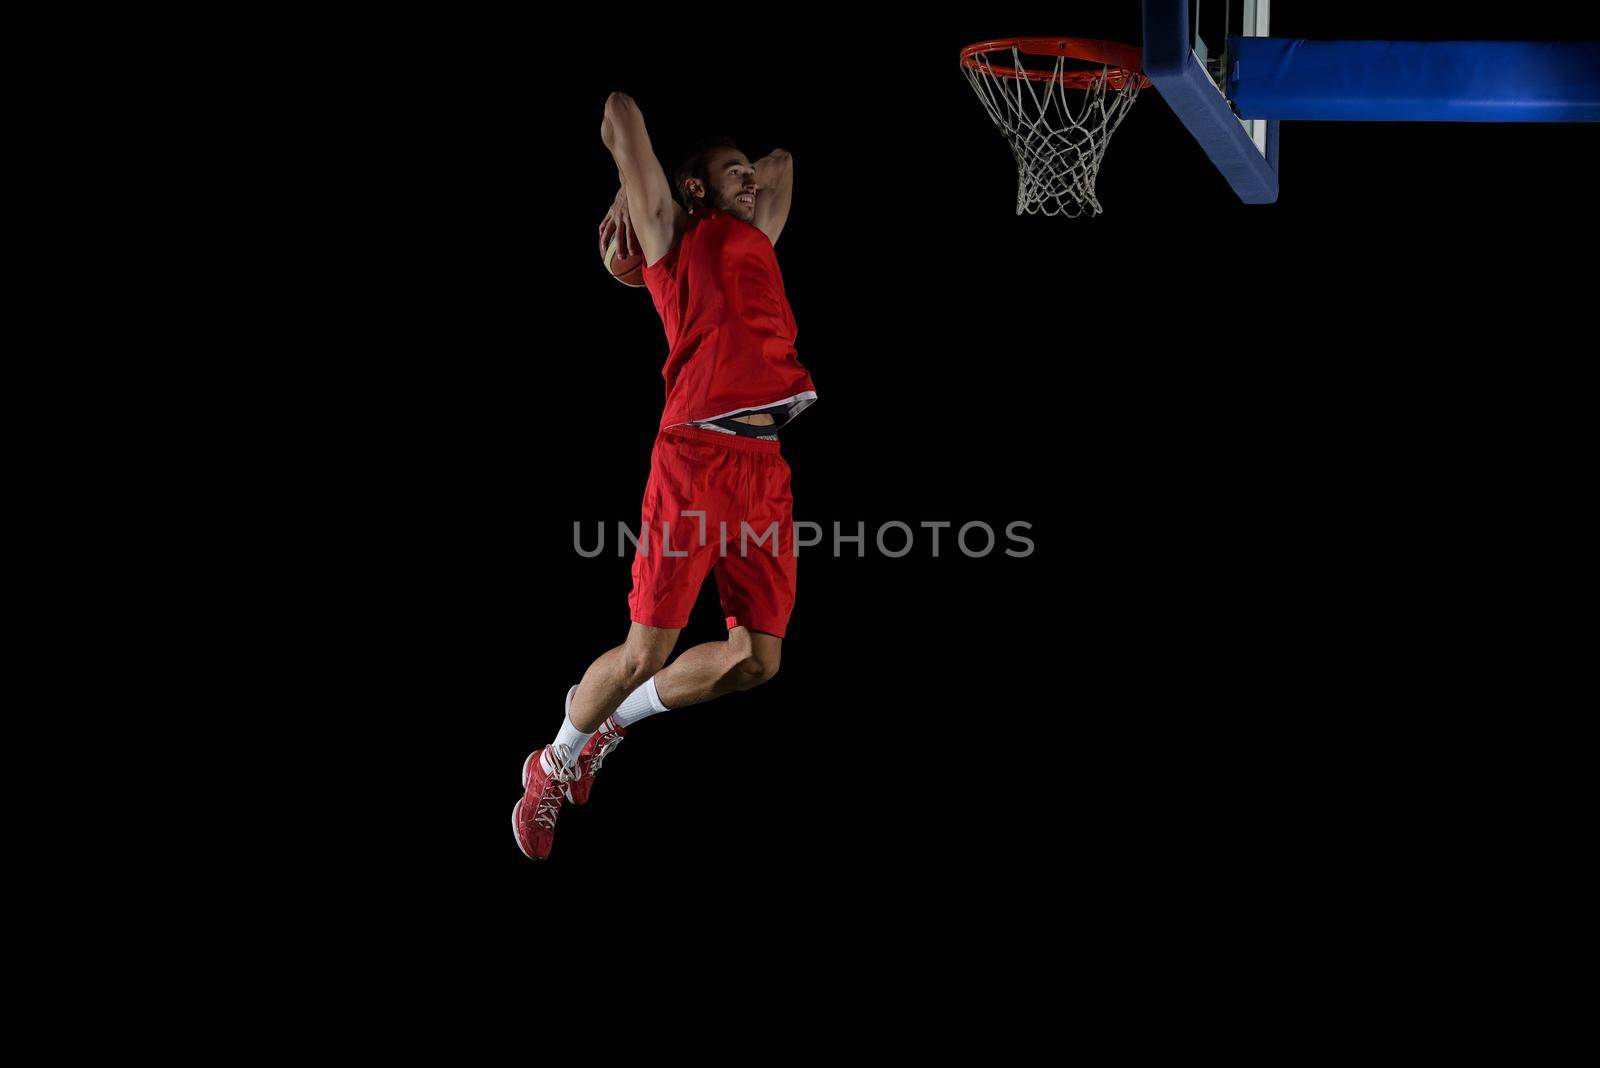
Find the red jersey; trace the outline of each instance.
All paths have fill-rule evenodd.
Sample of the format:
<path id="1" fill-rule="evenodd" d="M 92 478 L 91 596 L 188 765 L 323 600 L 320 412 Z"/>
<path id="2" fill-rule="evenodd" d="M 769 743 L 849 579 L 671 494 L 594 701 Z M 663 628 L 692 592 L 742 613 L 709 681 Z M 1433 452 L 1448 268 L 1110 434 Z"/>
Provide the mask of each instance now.
<path id="1" fill-rule="evenodd" d="M 793 346 L 797 328 L 787 300 L 772 241 L 759 228 L 731 215 L 710 209 L 690 215 L 681 238 L 665 257 L 644 269 L 643 276 L 665 329 L 670 349 L 662 372 L 666 385 L 666 402 L 660 427 L 707 421 L 754 410 L 777 408 L 776 423 L 781 426 L 816 399 L 816 391 Z"/>

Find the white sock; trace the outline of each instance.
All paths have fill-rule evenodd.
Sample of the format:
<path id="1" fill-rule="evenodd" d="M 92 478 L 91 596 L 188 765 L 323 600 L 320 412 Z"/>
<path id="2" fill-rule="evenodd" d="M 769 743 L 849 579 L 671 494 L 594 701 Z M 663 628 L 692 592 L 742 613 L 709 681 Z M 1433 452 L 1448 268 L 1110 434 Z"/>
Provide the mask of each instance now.
<path id="1" fill-rule="evenodd" d="M 618 727 L 626 728 L 643 719 L 656 713 L 667 711 L 666 706 L 661 702 L 652 677 L 626 697 L 611 718 Z"/>
<path id="2" fill-rule="evenodd" d="M 565 765 L 572 765 L 593 732 L 586 733 L 576 730 L 569 716 L 564 720 L 553 744 L 554 752 L 559 753 L 561 761 Z"/>

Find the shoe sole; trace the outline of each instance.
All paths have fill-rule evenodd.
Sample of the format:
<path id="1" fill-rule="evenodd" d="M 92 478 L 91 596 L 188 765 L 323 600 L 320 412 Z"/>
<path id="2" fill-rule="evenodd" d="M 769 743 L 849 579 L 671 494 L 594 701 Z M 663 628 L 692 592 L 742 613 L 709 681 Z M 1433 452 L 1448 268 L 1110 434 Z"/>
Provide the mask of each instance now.
<path id="1" fill-rule="evenodd" d="M 520 833 L 520 810 L 523 802 L 520 799 L 514 806 L 512 816 L 512 826 L 514 839 L 519 849 L 524 855 L 530 859 L 534 859 L 523 845 Z"/>

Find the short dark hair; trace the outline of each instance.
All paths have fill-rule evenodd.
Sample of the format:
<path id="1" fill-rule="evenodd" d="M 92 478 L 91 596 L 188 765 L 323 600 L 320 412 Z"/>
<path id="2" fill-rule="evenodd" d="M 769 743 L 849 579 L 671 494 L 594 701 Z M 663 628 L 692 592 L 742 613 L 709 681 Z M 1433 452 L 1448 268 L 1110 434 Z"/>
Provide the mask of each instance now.
<path id="1" fill-rule="evenodd" d="M 695 200 L 684 190 L 684 183 L 691 177 L 709 185 L 710 180 L 707 168 L 708 157 L 715 149 L 730 149 L 742 151 L 732 138 L 724 136 L 711 136 L 696 142 L 684 160 L 675 171 L 673 192 L 685 209 L 691 208 Z"/>

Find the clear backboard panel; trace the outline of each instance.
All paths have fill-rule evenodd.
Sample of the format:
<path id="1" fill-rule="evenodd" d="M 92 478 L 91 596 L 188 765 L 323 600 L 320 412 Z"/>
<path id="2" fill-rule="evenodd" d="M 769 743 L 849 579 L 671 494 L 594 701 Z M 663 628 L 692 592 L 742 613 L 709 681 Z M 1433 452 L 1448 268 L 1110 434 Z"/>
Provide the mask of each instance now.
<path id="1" fill-rule="evenodd" d="M 1229 36 L 1260 37 L 1270 36 L 1270 0 L 1188 0 L 1194 51 L 1220 92 L 1224 92 L 1231 58 L 1228 52 L 1227 41 Z M 1267 153 L 1267 122 L 1263 120 L 1241 120 L 1249 136 L 1263 156 Z"/>
<path id="2" fill-rule="evenodd" d="M 1270 34 L 1270 0 L 1142 0 L 1144 72 L 1241 200 L 1247 203 L 1271 203 L 1278 198 L 1276 119 L 1240 120 L 1223 92 L 1236 70 L 1234 57 L 1229 55 L 1229 40 Z"/>

